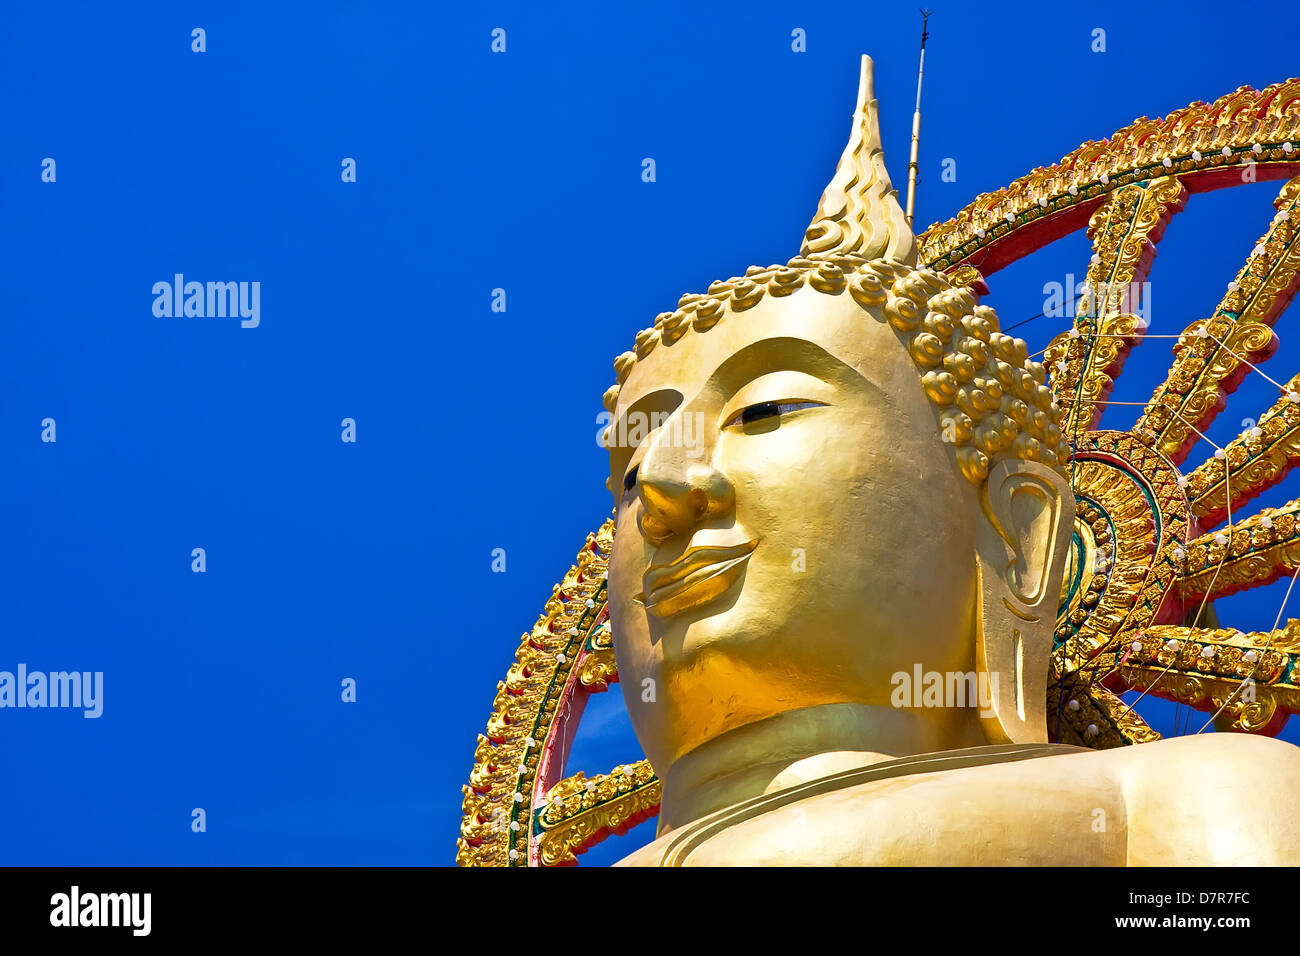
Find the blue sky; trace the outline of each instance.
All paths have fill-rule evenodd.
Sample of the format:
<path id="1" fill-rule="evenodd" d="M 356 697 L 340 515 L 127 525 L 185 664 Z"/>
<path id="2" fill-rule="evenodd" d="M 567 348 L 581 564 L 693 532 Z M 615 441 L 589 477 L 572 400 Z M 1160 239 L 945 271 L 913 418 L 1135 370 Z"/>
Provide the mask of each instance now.
<path id="1" fill-rule="evenodd" d="M 843 4 L 697 4 L 438 7 L 426 4 L 177 3 L 23 5 L 8 12 L 0 53 L 7 116 L 0 165 L 6 267 L 0 277 L 0 446 L 9 451 L 0 481 L 0 669 L 104 671 L 104 716 L 89 721 L 73 710 L 0 710 L 8 783 L 0 790 L 1 864 L 447 864 L 453 857 L 461 793 L 498 679 L 576 550 L 609 510 L 595 425 L 613 357 L 683 292 L 793 254 L 847 136 L 861 52 L 874 56 L 887 156 L 897 182 L 905 181 L 919 23 L 913 4 L 878 5 L 849 16 Z M 1205 2 L 1154 19 L 1118 2 L 1076 11 L 1012 3 L 939 5 L 927 59 L 918 225 L 945 219 L 974 197 L 1136 119 L 1300 73 L 1294 49 L 1300 13 L 1285 4 L 1232 16 Z M 1276 183 L 1195 197 L 1170 227 L 1153 273 L 1154 332 L 1176 331 L 1211 309 L 1271 215 Z M 1083 274 L 1089 249 L 1078 234 L 992 277 L 989 300 L 1008 324 L 1043 310 L 1043 283 Z M 259 281 L 262 321 L 154 316 L 152 285 L 179 272 L 196 281 Z M 594 773 L 637 755 L 617 694 L 594 699 L 571 765 Z M 1144 400 L 1170 358 L 1166 342 L 1138 349 L 1114 397 Z M 1276 587 L 1220 602 L 1220 616 L 1243 628 L 1271 627 L 1282 595 Z M 1229 438 L 1271 401 L 1271 387 L 1252 375 L 1210 437 Z M 1300 370 L 1284 318 L 1274 378 Z M 586 858 L 608 862 L 647 834 L 645 827 Z M 1042 319 L 1017 331 L 1040 349 L 1054 330 Z M 494 27 L 507 29 L 507 53 L 489 52 Z M 491 573 L 491 550 L 507 550 L 507 574 Z M 656 159 L 657 183 L 640 181 L 642 158 Z M 507 289 L 507 312 L 490 311 L 492 289 Z M 56 419 L 57 443 L 40 441 L 42 419 Z M 793 28 L 807 31 L 807 53 L 790 51 Z M 1174 708 L 1154 705 L 1151 719 L 1172 727 Z M 207 833 L 191 832 L 193 808 L 207 811 Z M 343 158 L 356 159 L 357 182 L 340 181 Z M 342 419 L 357 421 L 357 442 L 340 441 Z M 357 702 L 340 701 L 342 679 L 357 681 Z M 957 181 L 940 181 L 942 159 L 956 159 Z M 1095 27 L 1106 29 L 1106 53 L 1090 52 Z M 206 30 L 206 53 L 191 52 L 193 28 Z M 43 158 L 56 160 L 56 182 L 41 182 Z M 207 572 L 190 571 L 196 547 L 206 549 Z"/>

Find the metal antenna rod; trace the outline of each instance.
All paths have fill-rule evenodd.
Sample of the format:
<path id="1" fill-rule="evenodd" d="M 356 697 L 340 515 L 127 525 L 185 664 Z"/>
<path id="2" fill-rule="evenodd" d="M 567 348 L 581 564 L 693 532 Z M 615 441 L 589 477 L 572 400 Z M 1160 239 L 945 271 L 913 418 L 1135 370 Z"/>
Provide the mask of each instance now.
<path id="1" fill-rule="evenodd" d="M 926 41 L 928 37 L 928 18 L 933 12 L 921 9 L 923 19 L 918 76 L 916 106 L 913 121 L 906 207 L 906 220 L 910 229 L 913 223 L 914 202 L 918 168 L 919 135 L 921 116 L 921 95 Z"/>

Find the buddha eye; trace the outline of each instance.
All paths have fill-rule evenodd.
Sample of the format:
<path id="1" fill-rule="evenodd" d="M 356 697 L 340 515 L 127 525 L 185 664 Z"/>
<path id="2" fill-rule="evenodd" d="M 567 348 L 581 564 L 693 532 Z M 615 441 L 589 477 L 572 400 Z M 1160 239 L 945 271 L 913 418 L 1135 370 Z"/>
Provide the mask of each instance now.
<path id="1" fill-rule="evenodd" d="M 766 402 L 758 403 L 745 407 L 730 418 L 722 427 L 727 428 L 746 425 L 772 418 L 801 409 L 816 407 L 824 407 L 826 403 L 806 400 L 786 400 L 778 402 Z"/>
<path id="2" fill-rule="evenodd" d="M 629 470 L 624 479 L 623 483 L 625 495 L 633 490 L 636 484 L 637 474 L 640 466 L 635 466 Z"/>

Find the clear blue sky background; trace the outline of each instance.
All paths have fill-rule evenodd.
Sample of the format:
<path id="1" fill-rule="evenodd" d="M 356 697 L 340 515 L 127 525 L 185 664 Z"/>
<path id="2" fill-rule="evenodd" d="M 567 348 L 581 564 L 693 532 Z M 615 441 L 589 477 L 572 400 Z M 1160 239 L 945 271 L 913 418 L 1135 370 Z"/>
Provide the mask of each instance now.
<path id="1" fill-rule="evenodd" d="M 498 679 L 584 537 L 609 511 L 595 425 L 613 356 L 683 292 L 793 254 L 847 136 L 860 52 L 875 56 L 888 161 L 904 182 L 919 30 L 914 5 L 682 3 L 582 7 L 158 2 L 147 4 L 23 4 L 8 10 L 0 47 L 3 99 L 0 399 L 0 594 L 0 667 L 105 672 L 104 716 L 88 721 L 74 711 L 0 710 L 6 782 L 0 788 L 0 864 L 445 864 L 453 858 L 462 785 Z M 1296 7 L 1190 3 L 1156 17 L 1125 3 L 1091 4 L 1086 12 L 1028 3 L 938 5 L 927 64 L 918 224 L 945 219 L 976 195 L 1143 116 L 1298 74 Z M 1211 309 L 1271 215 L 1275 183 L 1195 198 L 1170 228 L 1154 273 L 1154 333 L 1174 332 Z M 199 281 L 261 281 L 261 323 L 153 317 L 151 286 L 179 272 Z M 991 302 L 1009 324 L 1043 310 L 1043 283 L 1083 275 L 1088 245 L 1076 235 L 993 277 Z M 595 699 L 571 767 L 598 772 L 638 755 L 616 693 Z M 1168 342 L 1151 341 L 1136 354 L 1114 397 L 1142 401 L 1168 362 Z M 1241 627 L 1271 627 L 1281 596 L 1276 587 L 1219 603 L 1222 616 Z M 1211 435 L 1225 440 L 1272 400 L 1268 384 L 1253 375 Z M 1300 369 L 1285 319 L 1275 378 Z M 645 827 L 588 855 L 608 862 L 648 835 Z M 1053 329 L 1042 319 L 1019 331 L 1040 349 Z M 1163 730 L 1173 727 L 1174 707 L 1144 709 Z M 508 53 L 488 51 L 493 27 L 508 30 Z M 340 182 L 342 158 L 357 159 L 358 183 Z M 343 417 L 357 420 L 357 444 L 339 441 Z M 57 444 L 39 441 L 43 418 L 57 419 Z M 190 572 L 192 548 L 207 549 L 207 573 Z M 207 53 L 191 53 L 191 28 L 207 30 Z M 342 678 L 358 681 L 357 703 L 340 702 Z M 489 311 L 494 287 L 507 289 L 508 312 Z M 207 833 L 190 832 L 192 808 L 207 810 Z M 507 574 L 490 572 L 495 547 L 508 550 Z M 642 158 L 657 160 L 658 182 L 640 181 Z M 807 30 L 807 53 L 790 52 L 793 28 Z M 40 182 L 43 158 L 57 160 L 57 183 Z M 1107 52 L 1089 51 L 1094 27 L 1107 30 Z M 957 182 L 940 182 L 940 162 L 956 159 Z"/>

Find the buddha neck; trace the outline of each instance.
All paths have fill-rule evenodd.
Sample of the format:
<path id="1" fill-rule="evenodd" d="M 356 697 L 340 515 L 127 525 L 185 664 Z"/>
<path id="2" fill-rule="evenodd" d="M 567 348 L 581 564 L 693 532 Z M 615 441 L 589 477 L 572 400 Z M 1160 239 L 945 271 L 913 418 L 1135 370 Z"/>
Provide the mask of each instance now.
<path id="1" fill-rule="evenodd" d="M 788 712 L 735 729 L 700 746 L 677 760 L 664 775 L 658 832 L 662 834 L 721 809 L 762 794 L 824 776 L 905 756 L 982 745 L 988 743 L 980 728 L 977 712 L 971 709 L 935 708 L 916 710 L 838 702 Z"/>

